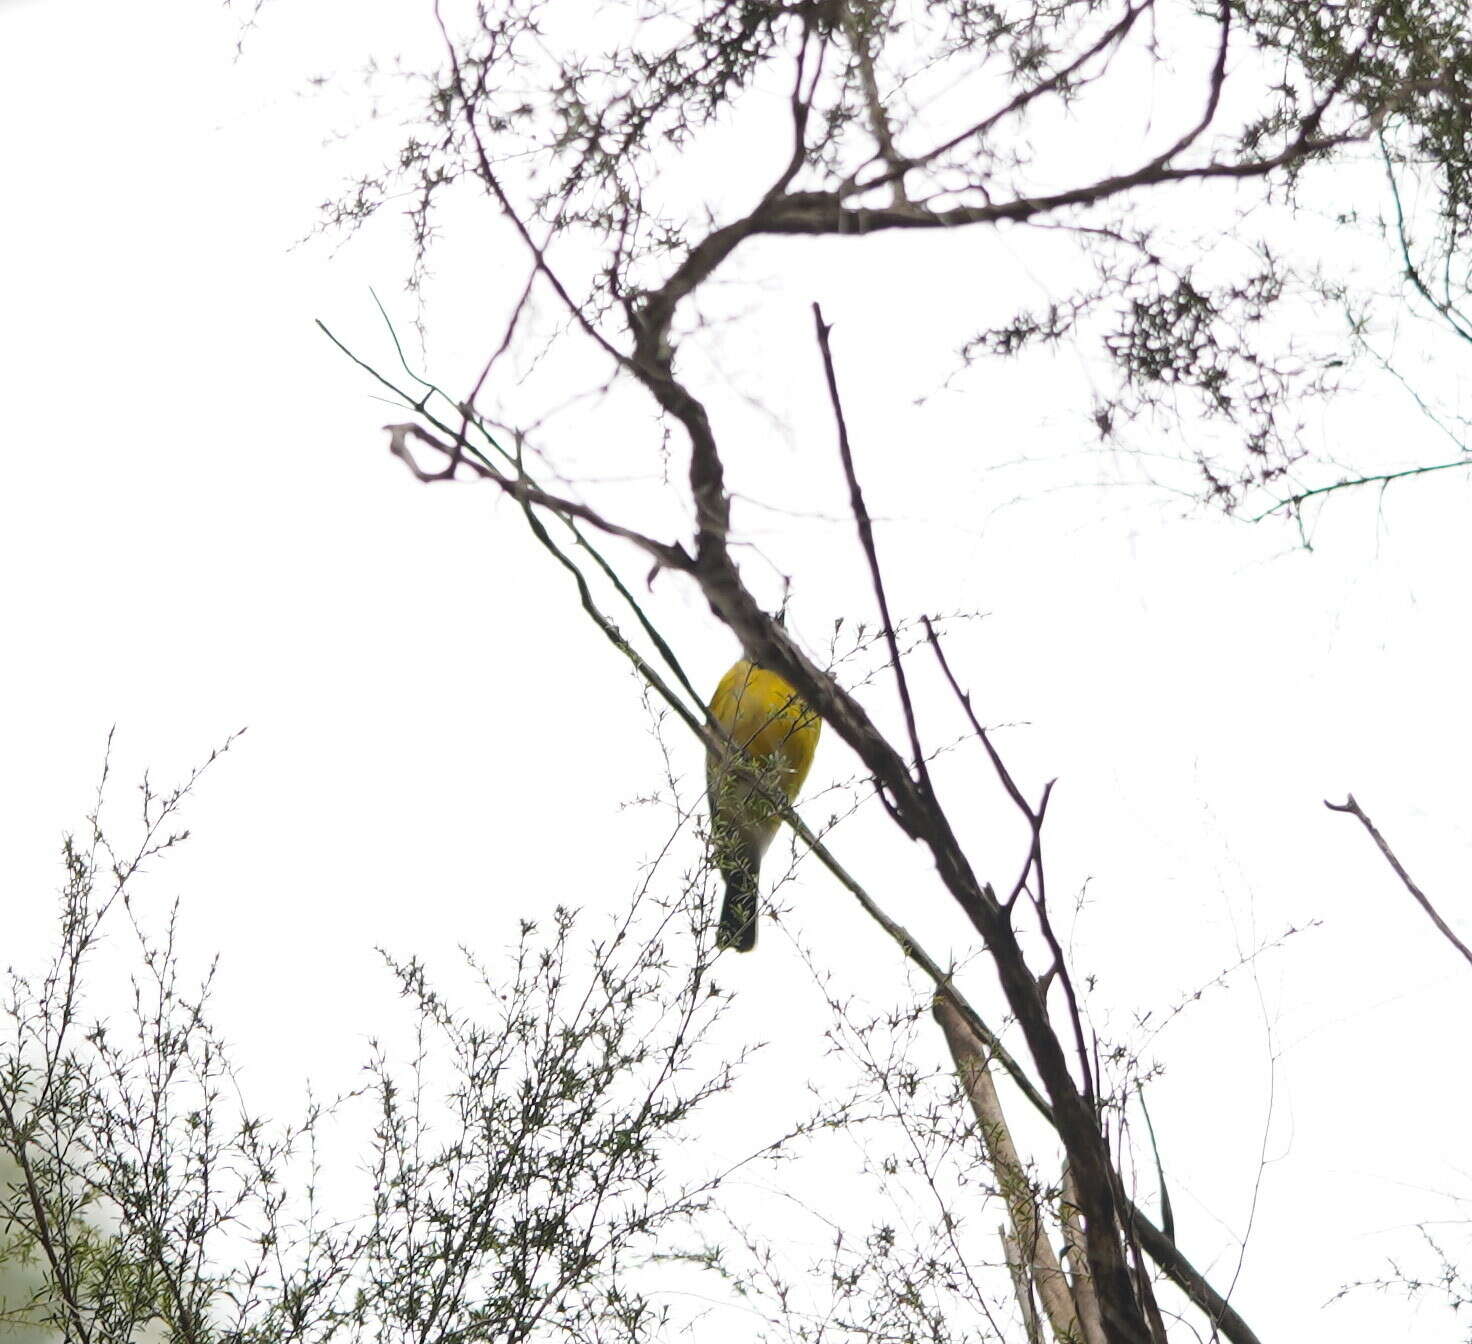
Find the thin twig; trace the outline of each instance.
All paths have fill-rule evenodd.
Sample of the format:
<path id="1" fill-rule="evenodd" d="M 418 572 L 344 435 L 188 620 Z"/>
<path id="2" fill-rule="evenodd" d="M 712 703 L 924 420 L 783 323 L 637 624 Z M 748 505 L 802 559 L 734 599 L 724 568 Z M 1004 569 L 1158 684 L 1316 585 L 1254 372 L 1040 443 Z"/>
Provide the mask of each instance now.
<path id="1" fill-rule="evenodd" d="M 1296 508 L 1309 499 L 1317 496 L 1374 484 L 1384 487 L 1398 480 L 1451 469 L 1472 469 L 1472 454 L 1455 460 L 1410 468 L 1398 471 L 1343 479 L 1330 484 L 1301 491 L 1278 502 L 1248 521 L 1258 522 L 1282 510 Z"/>
<path id="2" fill-rule="evenodd" d="M 612 522 L 588 506 L 542 491 L 524 478 L 509 477 L 482 461 L 466 461 L 464 455 L 465 440 L 458 436 L 448 443 L 439 439 L 414 422 L 385 426 L 390 436 L 390 452 L 402 460 L 419 481 L 430 483 L 452 479 L 458 466 L 465 464 L 476 474 L 493 482 L 518 501 L 537 505 L 563 517 L 577 519 L 612 535 L 634 543 L 652 556 L 660 566 L 684 571 L 690 567 L 690 556 L 677 544 L 660 542 L 636 530 Z M 410 438 L 423 443 L 441 453 L 448 459 L 449 465 L 436 473 L 419 466 L 408 445 Z"/>
<path id="3" fill-rule="evenodd" d="M 902 705 L 918 779 L 932 802 L 934 794 L 918 733 L 917 722 L 907 676 L 904 670 L 878 558 L 872 522 L 856 473 L 829 340 L 830 327 L 824 320 L 819 303 L 813 302 L 812 308 L 829 394 L 837 425 L 840 455 L 849 492 L 851 507 L 868 566 L 883 625 L 883 630 Z"/>
<path id="4" fill-rule="evenodd" d="M 1033 1286 L 1015 1236 L 1004 1224 L 997 1227 L 1008 1269 L 1013 1282 L 1014 1296 L 1020 1308 L 1027 1344 L 1043 1344 L 1043 1338 L 1033 1293 Z"/>
<path id="5" fill-rule="evenodd" d="M 1361 822 L 1406 888 L 1427 914 L 1438 930 L 1467 961 L 1472 965 L 1472 951 L 1447 924 L 1424 893 L 1412 879 L 1379 831 L 1351 794 L 1344 804 L 1334 804 L 1325 800 L 1325 806 L 1332 811 L 1347 813 L 1354 816 Z"/>

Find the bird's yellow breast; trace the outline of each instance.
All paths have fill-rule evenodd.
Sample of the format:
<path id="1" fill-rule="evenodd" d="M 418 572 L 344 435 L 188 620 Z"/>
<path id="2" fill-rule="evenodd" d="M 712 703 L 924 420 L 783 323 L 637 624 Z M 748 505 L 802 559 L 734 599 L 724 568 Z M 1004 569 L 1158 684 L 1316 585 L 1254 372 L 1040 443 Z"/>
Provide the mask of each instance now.
<path id="1" fill-rule="evenodd" d="M 781 787 L 789 800 L 796 797 L 811 767 L 820 731 L 820 720 L 785 679 L 776 673 L 743 660 L 735 664 L 718 685 L 709 707 L 712 716 L 757 765 L 776 769 Z M 720 770 L 721 761 L 713 757 L 710 762 L 712 774 Z"/>

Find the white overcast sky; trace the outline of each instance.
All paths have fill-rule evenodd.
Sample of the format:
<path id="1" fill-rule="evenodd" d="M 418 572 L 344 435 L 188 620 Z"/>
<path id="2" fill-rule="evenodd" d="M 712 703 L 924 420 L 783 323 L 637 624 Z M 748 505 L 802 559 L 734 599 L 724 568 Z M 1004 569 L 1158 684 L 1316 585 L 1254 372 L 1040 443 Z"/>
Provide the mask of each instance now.
<path id="1" fill-rule="evenodd" d="M 194 838 L 153 885 L 160 902 L 178 895 L 193 956 L 220 951 L 219 1017 L 268 1105 L 290 1106 L 305 1079 L 343 1086 L 393 1011 L 375 945 L 446 961 L 459 941 L 485 948 L 556 902 L 614 910 L 660 841 L 661 818 L 627 803 L 658 788 L 660 768 L 634 682 L 488 488 L 422 488 L 387 453 L 381 426 L 398 416 L 314 328 L 316 317 L 378 358 L 386 354 L 369 287 L 410 324 L 405 231 L 392 218 L 353 241 L 310 237 L 320 200 L 392 141 L 393 125 L 349 139 L 364 54 L 433 52 L 423 5 L 278 0 L 235 60 L 238 19 L 200 1 L 0 0 L 0 356 L 5 464 L 0 510 L 6 685 L 0 704 L 0 879 L 6 963 L 34 965 L 50 937 L 60 835 L 84 816 L 112 725 L 120 814 L 142 769 L 177 776 L 237 727 L 250 729 L 189 808 Z M 732 468 L 753 558 L 794 574 L 796 629 L 820 652 L 833 617 L 869 618 L 819 388 L 806 305 L 825 304 L 899 609 L 986 613 L 958 632 L 952 654 L 1027 787 L 1058 778 L 1050 857 L 1054 892 L 1090 896 L 1072 934 L 1102 1024 L 1125 1035 L 1133 1014 L 1186 996 L 1263 939 L 1319 921 L 1180 1017 L 1152 1048 L 1167 1069 L 1150 1094 L 1187 1254 L 1226 1281 L 1252 1221 L 1235 1299 L 1265 1339 L 1456 1340 L 1455 1322 L 1367 1292 L 1326 1307 L 1338 1287 L 1413 1256 L 1415 1222 L 1457 1217 L 1451 1196 L 1472 1197 L 1466 1039 L 1472 973 L 1436 935 L 1353 823 L 1321 806 L 1353 790 L 1463 937 L 1472 937 L 1467 481 L 1458 472 L 1338 501 L 1316 520 L 1311 552 L 1288 527 L 1230 522 L 1147 480 L 1136 460 L 1103 461 L 1068 400 L 1089 371 L 1079 362 L 982 371 L 928 402 L 972 316 L 955 312 L 955 256 L 884 238 L 753 251 L 726 367 L 692 366 L 759 390 L 783 427 L 750 413 Z M 437 256 L 425 306 L 432 365 L 455 387 L 485 356 L 517 258 L 470 214 Z M 798 1072 L 825 1025 L 811 983 L 783 932 L 767 926 L 757 955 L 729 968 L 744 1031 L 782 1038 L 771 1058 Z M 924 865 L 888 836 L 872 807 L 834 838 L 839 852 L 947 957 L 970 945 Z M 1405 394 L 1384 379 L 1314 428 L 1312 441 L 1363 465 L 1446 453 Z M 811 864 L 788 891 L 793 929 L 899 992 L 891 953 Z M 974 757 L 953 752 L 939 776 L 974 806 L 972 852 L 1010 881 L 1018 836 Z M 607 476 L 648 469 L 649 421 L 571 419 L 565 459 Z M 735 651 L 699 601 L 664 577 L 652 599 L 709 685 Z M 969 243 L 977 313 L 1002 289 L 1027 297 L 1039 259 L 994 236 Z M 1414 370 L 1426 388 L 1454 400 L 1458 353 L 1428 340 Z M 854 763 L 830 740 L 819 754 L 810 792 L 851 776 Z M 673 738 L 693 796 L 702 764 L 692 745 Z M 929 697 L 935 740 L 958 728 L 953 711 Z"/>

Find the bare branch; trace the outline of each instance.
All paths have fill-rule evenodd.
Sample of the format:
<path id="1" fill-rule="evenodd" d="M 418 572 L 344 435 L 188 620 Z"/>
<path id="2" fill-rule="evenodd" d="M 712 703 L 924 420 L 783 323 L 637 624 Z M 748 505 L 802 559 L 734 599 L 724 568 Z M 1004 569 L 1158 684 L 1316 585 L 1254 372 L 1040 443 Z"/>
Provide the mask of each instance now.
<path id="1" fill-rule="evenodd" d="M 1062 1344 L 1078 1338 L 1080 1327 L 1068 1285 L 1041 1218 L 1034 1190 L 1013 1142 L 980 1042 L 971 1035 L 965 1022 L 950 1002 L 938 996 L 933 1002 L 933 1014 L 945 1036 L 963 1089 L 971 1104 L 991 1166 L 1008 1209 L 1016 1245 L 1027 1275 L 1034 1283 L 1055 1337 Z"/>
<path id="2" fill-rule="evenodd" d="M 460 436 L 450 442 L 442 441 L 417 424 L 403 423 L 384 427 L 390 435 L 390 452 L 404 462 L 420 482 L 433 483 L 454 480 L 457 469 L 463 465 L 479 477 L 494 483 L 519 502 L 545 508 L 561 517 L 580 520 L 608 534 L 631 542 L 648 552 L 662 566 L 685 571 L 692 564 L 689 555 L 677 544 L 660 542 L 637 531 L 612 522 L 587 506 L 546 492 L 532 485 L 525 477 L 511 478 L 498 471 L 479 456 L 467 457 L 468 444 Z M 445 456 L 448 464 L 440 471 L 429 471 L 419 465 L 408 445 L 410 439 L 418 440 Z"/>
<path id="3" fill-rule="evenodd" d="M 1300 491 L 1281 500 L 1248 521 L 1257 522 L 1281 511 L 1294 509 L 1314 497 L 1370 485 L 1387 486 L 1395 481 L 1451 469 L 1472 469 L 1472 455 L 1458 459 L 1385 473 L 1346 478 L 1330 484 Z"/>
<path id="4" fill-rule="evenodd" d="M 1083 1234 L 1079 1219 L 1076 1190 L 1069 1167 L 1065 1161 L 1060 1199 L 1060 1216 L 1071 1274 L 1070 1288 L 1078 1314 L 1084 1344 L 1104 1344 L 1104 1334 L 1097 1300 L 1088 1271 Z"/>
<path id="5" fill-rule="evenodd" d="M 1233 11 L 1231 0 L 1220 0 L 1218 17 L 1219 33 L 1217 56 L 1210 76 L 1207 102 L 1201 119 L 1154 161 L 1158 165 L 1167 165 L 1178 155 L 1195 143 L 1210 126 L 1219 108 L 1225 80 Z"/>
<path id="6" fill-rule="evenodd" d="M 853 194 L 862 194 L 893 181 L 899 173 L 930 163 L 970 140 L 978 139 L 1007 119 L 1023 111 L 1040 98 L 1063 87 L 1095 57 L 1122 42 L 1142 15 L 1154 7 L 1155 0 L 1141 0 L 1126 5 L 1124 14 L 1072 60 L 1038 83 L 1024 88 L 1006 103 L 983 119 L 914 158 L 898 160 L 883 174 L 850 183 Z"/>
<path id="7" fill-rule="evenodd" d="M 829 340 L 830 326 L 824 321 L 819 304 L 813 302 L 812 307 L 819 347 L 821 352 L 828 391 L 837 426 L 840 456 L 849 492 L 850 505 L 860 538 L 880 614 L 891 665 L 900 697 L 913 756 L 915 771 L 923 789 L 933 800 L 934 794 L 919 736 L 911 691 L 901 657 L 878 557 L 872 522 L 856 473 Z"/>
<path id="8" fill-rule="evenodd" d="M 1004 1225 L 1000 1225 L 998 1231 L 1005 1259 L 1013 1284 L 1014 1296 L 1021 1312 L 1027 1344 L 1043 1344 L 1043 1337 L 1033 1294 L 1033 1283 L 1015 1235 Z"/>
<path id="9" fill-rule="evenodd" d="M 1325 801 L 1325 806 L 1332 811 L 1347 813 L 1357 818 L 1372 838 L 1403 884 L 1443 936 L 1471 965 L 1472 951 L 1457 935 L 1444 920 L 1429 899 L 1413 880 L 1379 831 L 1351 794 L 1342 805 Z"/>
<path id="10" fill-rule="evenodd" d="M 878 156 L 889 170 L 886 176 L 892 186 L 892 203 L 897 206 L 909 204 L 904 179 L 911 166 L 898 151 L 895 145 L 892 125 L 877 83 L 874 54 L 870 47 L 869 36 L 862 30 L 853 4 L 846 1 L 840 5 L 845 33 L 857 67 L 871 130 L 878 149 Z"/>

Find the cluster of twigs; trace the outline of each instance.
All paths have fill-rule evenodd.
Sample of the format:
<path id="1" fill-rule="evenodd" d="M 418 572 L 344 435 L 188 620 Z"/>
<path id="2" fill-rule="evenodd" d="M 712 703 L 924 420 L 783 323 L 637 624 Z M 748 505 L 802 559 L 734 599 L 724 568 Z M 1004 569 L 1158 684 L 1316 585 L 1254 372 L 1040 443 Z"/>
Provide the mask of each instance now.
<path id="1" fill-rule="evenodd" d="M 689 1179 L 668 1172 L 668 1153 L 698 1111 L 729 1087 L 743 1054 L 713 1059 L 707 1037 L 725 1002 L 708 983 L 709 954 L 675 952 L 706 940 L 690 891 L 663 902 L 650 870 L 609 932 L 585 952 L 574 939 L 575 916 L 560 906 L 540 925 L 524 921 L 509 959 L 466 957 L 475 993 L 467 1007 L 436 984 L 421 962 L 384 956 L 411 1015 L 407 1055 L 374 1041 L 360 1087 L 280 1125 L 254 1112 L 212 1008 L 214 964 L 195 982 L 184 973 L 176 904 L 159 928 L 143 879 L 186 835 L 178 816 L 201 771 L 166 792 L 144 780 L 138 841 L 125 845 L 104 812 L 109 766 L 85 833 L 67 838 L 57 946 L 41 976 L 12 972 L 5 1007 L 12 1028 L 0 1045 L 0 1332 L 86 1344 L 323 1344 L 332 1339 L 647 1339 L 662 1314 L 646 1289 L 649 1252 L 698 1216 L 716 1185 L 796 1138 L 801 1128 Z"/>

